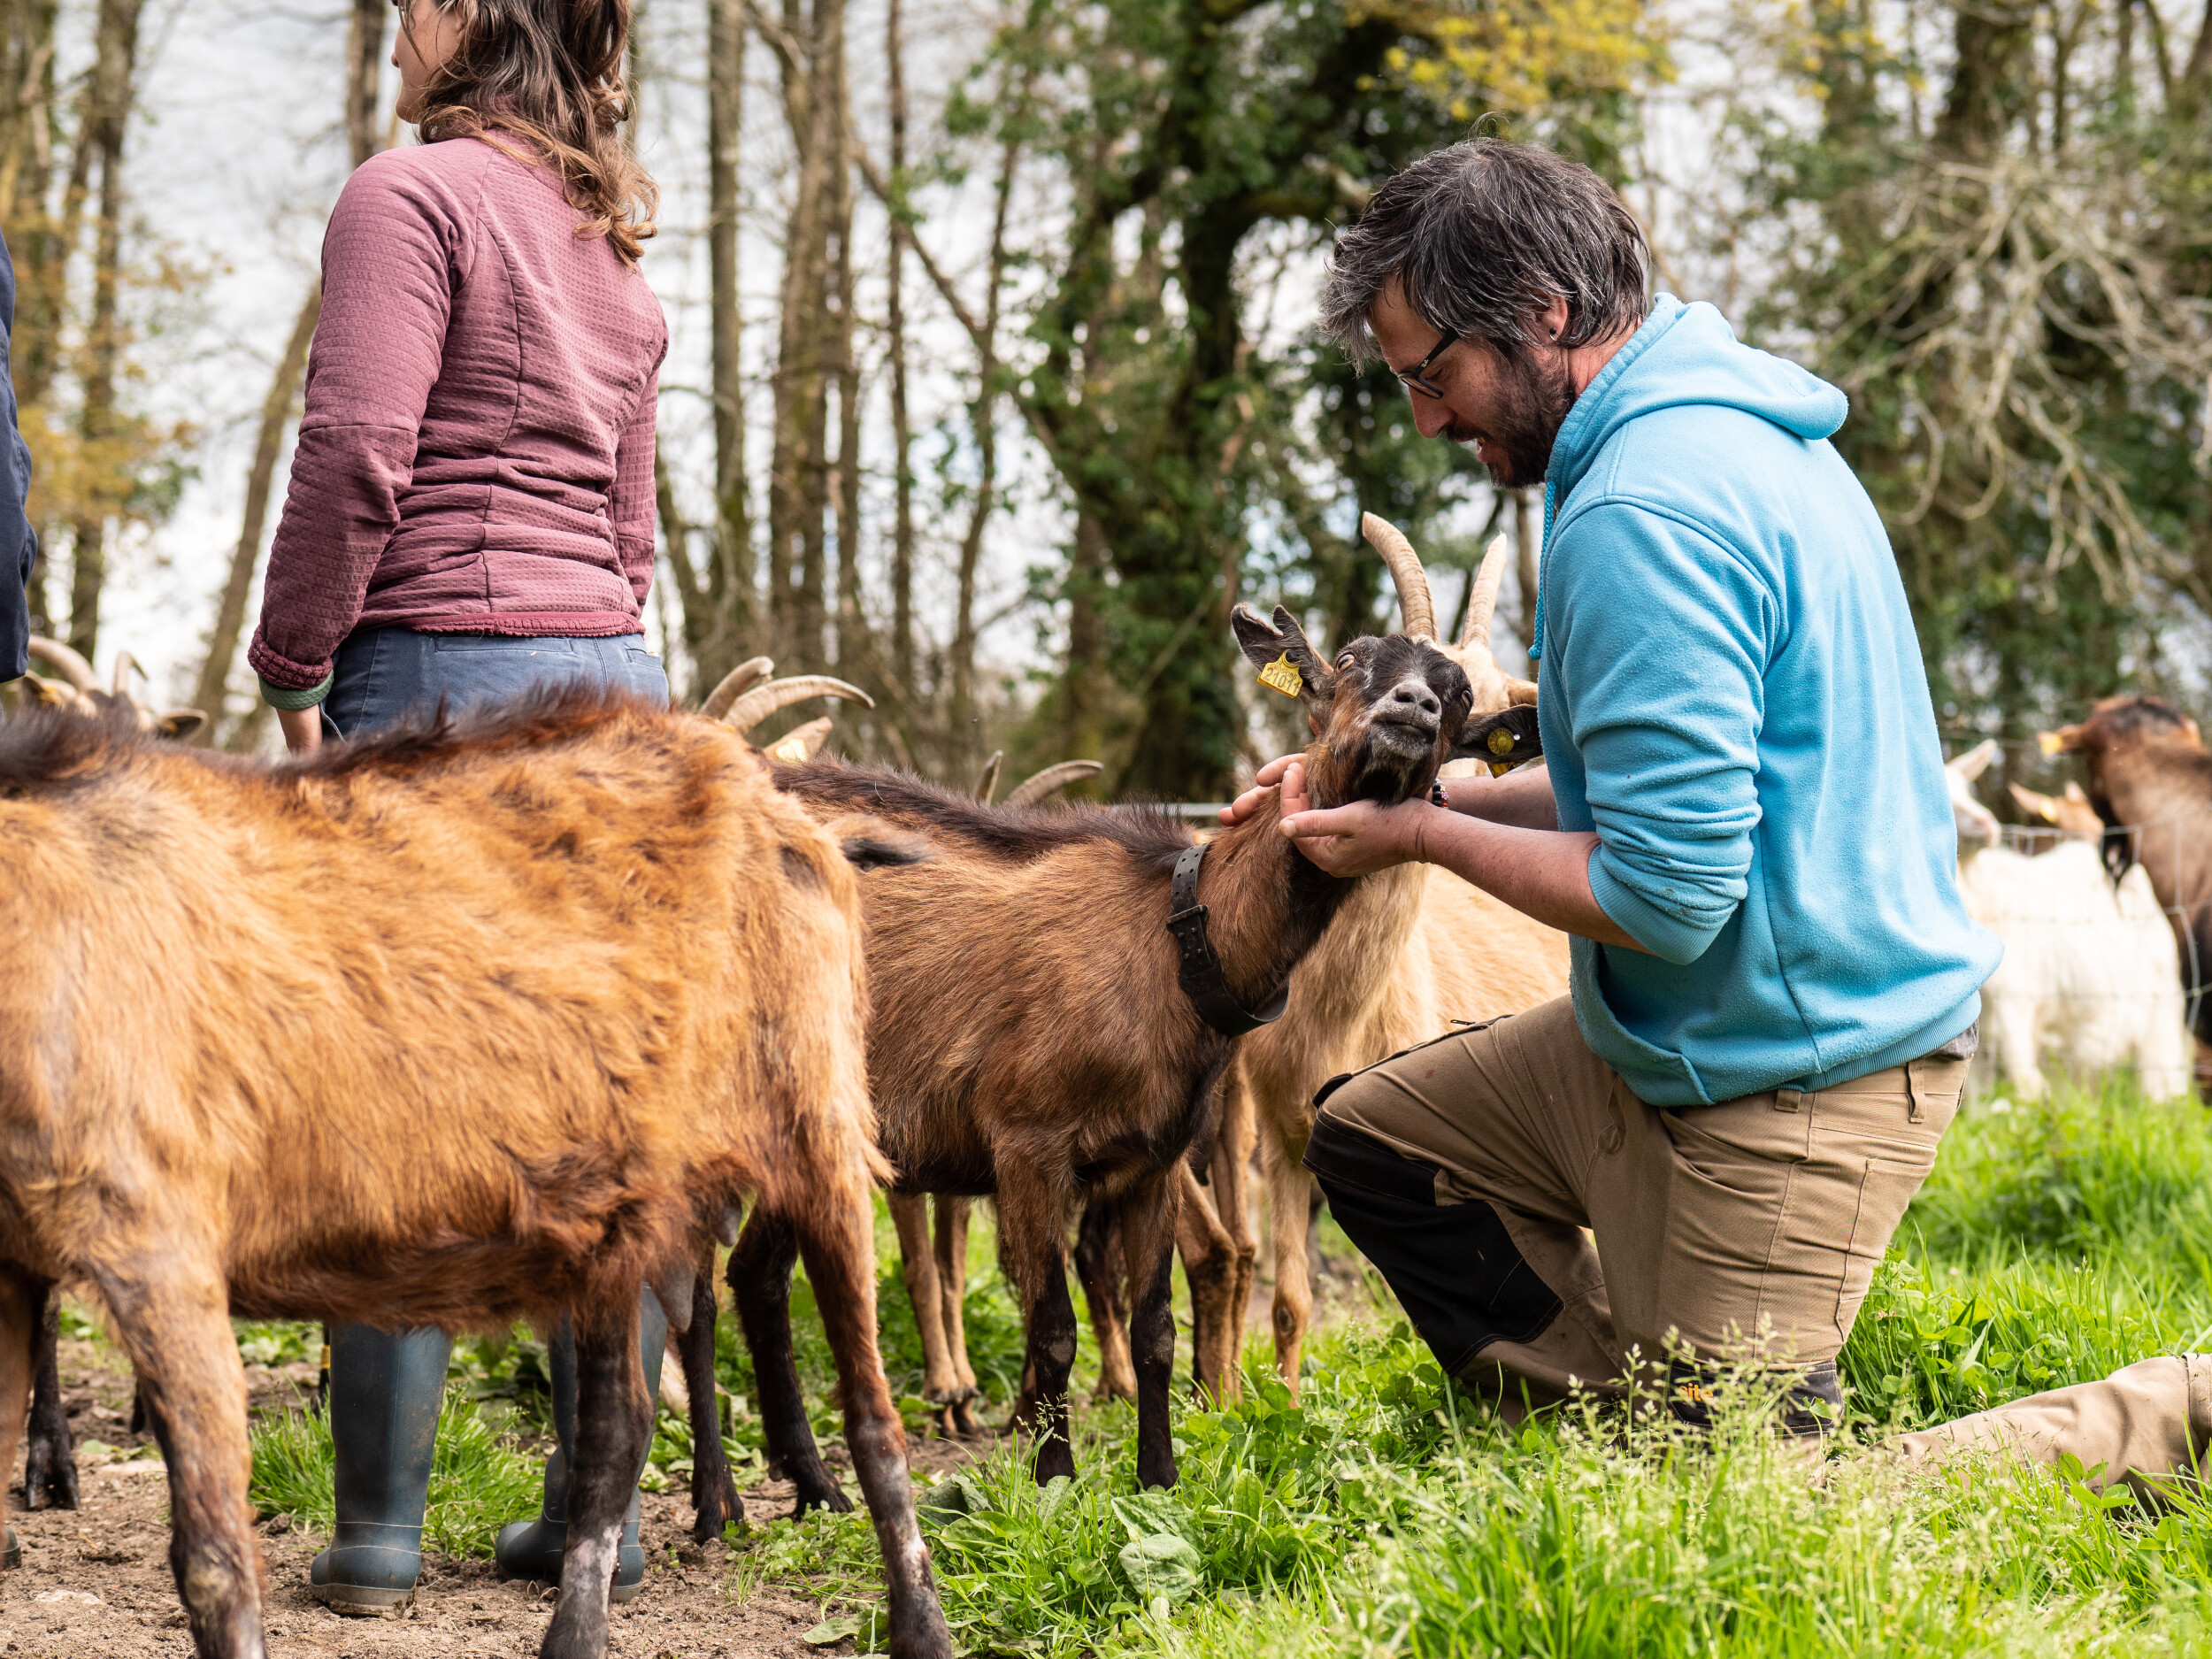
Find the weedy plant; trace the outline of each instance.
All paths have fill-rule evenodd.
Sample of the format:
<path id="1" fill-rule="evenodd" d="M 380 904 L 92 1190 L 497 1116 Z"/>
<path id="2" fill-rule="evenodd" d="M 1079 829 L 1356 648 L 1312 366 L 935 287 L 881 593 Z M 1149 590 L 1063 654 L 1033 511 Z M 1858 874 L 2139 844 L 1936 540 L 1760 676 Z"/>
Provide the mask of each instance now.
<path id="1" fill-rule="evenodd" d="M 449 1388 L 441 1410 L 425 1523 L 425 1548 L 457 1556 L 489 1556 L 498 1527 L 535 1513 L 541 1496 L 542 1462 L 522 1452 L 512 1439 L 490 1426 L 464 1389 Z M 250 1434 L 251 1468 L 250 1495 L 262 1517 L 287 1516 L 298 1530 L 326 1535 L 334 1525 L 332 1440 L 326 1415 L 289 1411 L 256 1425 Z"/>

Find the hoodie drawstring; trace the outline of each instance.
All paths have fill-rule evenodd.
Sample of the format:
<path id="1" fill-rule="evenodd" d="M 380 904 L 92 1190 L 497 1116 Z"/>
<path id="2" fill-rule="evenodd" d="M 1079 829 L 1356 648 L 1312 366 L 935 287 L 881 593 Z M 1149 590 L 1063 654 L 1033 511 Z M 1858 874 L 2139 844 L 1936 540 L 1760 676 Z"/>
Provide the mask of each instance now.
<path id="1" fill-rule="evenodd" d="M 1531 642 L 1527 654 L 1532 662 L 1540 659 L 1544 637 L 1542 560 L 1548 549 L 1555 507 L 1555 483 L 1547 479 L 1541 529 L 1535 563 L 1537 584 Z"/>

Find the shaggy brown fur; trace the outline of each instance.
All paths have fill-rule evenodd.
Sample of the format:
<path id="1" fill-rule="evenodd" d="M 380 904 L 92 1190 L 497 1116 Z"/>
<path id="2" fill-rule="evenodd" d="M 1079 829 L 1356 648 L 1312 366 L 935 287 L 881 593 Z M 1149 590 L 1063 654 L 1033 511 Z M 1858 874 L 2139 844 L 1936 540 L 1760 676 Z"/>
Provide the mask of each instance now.
<path id="1" fill-rule="evenodd" d="M 1064 1277 L 1066 1227 L 1087 1197 L 1115 1206 L 1130 1287 L 1139 1418 L 1138 1476 L 1148 1485 L 1171 1484 L 1176 1471 L 1167 1428 L 1173 1333 L 1168 1294 L 1179 1161 L 1204 1129 L 1231 1043 L 1202 1023 L 1178 984 L 1178 950 L 1166 931 L 1172 864 L 1192 839 L 1186 826 L 1147 810 L 990 809 L 887 771 L 821 764 L 779 771 L 784 785 L 821 813 L 867 812 L 929 834 L 935 855 L 925 864 L 874 873 L 863 883 L 872 987 L 869 1065 L 880 1133 L 901 1192 L 995 1193 L 1003 1256 L 1024 1308 L 1039 1434 L 1037 1479 L 1072 1472 L 1064 1400 L 1077 1333 Z M 1317 799 L 1398 801 L 1426 789 L 1466 714 L 1466 677 L 1435 649 L 1398 638 L 1357 641 L 1331 666 L 1319 661 L 1286 611 L 1271 626 L 1240 607 L 1239 641 L 1259 664 L 1287 654 L 1300 669 L 1317 740 L 1307 759 Z M 1198 888 L 1231 993 L 1248 1008 L 1262 1004 L 1321 936 L 1356 883 L 1330 879 L 1294 849 L 1270 810 L 1214 841 Z M 770 1375 L 788 1371 L 787 1339 L 757 1326 L 742 1301 L 772 1457 L 802 1487 L 824 1486 L 803 1417 L 768 1411 Z"/>
<path id="2" fill-rule="evenodd" d="M 0 729 L 0 930 L 13 946 L 0 990 L 0 1258 L 96 1292 L 137 1371 L 170 1466 L 173 1567 L 202 1655 L 262 1654 L 242 1376 L 228 1315 L 476 1328 L 573 1317 L 583 1392 L 570 1532 L 572 1557 L 543 1652 L 570 1656 L 604 1650 L 609 1578 L 628 1486 L 650 1427 L 634 1350 L 639 1286 L 657 1277 L 675 1310 L 690 1239 L 749 1192 L 800 1236 L 839 1364 L 850 1439 L 892 1579 L 895 1651 L 948 1650 L 912 1510 L 901 1431 L 875 1352 L 869 1185 L 877 1175 L 861 1042 L 865 1002 L 855 879 L 834 839 L 781 795 L 737 737 L 712 722 L 565 691 L 474 722 L 430 720 L 273 767 L 182 750 L 76 717 L 30 716 Z M 20 1394 L 0 1417 L 0 1455 L 13 1454 Z"/>
<path id="3" fill-rule="evenodd" d="M 2044 737 L 2046 750 L 2079 755 L 2086 766 L 2089 801 L 2105 826 L 2103 855 L 2116 880 L 2132 863 L 2141 863 L 2175 929 L 2189 1018 L 2197 1042 L 2196 1078 L 2200 1088 L 2212 1087 L 2212 754 L 2202 743 L 2196 723 L 2163 698 L 2121 695 L 2098 703 L 2087 720 Z"/>

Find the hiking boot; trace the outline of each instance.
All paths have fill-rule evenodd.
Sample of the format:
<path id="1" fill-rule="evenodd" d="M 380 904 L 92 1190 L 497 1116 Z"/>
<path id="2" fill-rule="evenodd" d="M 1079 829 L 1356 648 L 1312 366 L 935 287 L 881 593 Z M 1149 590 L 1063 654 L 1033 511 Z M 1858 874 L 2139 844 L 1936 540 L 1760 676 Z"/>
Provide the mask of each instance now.
<path id="1" fill-rule="evenodd" d="M 331 1546 L 315 1557 L 311 1568 L 311 1594 L 337 1612 L 366 1615 L 381 1614 L 412 1603 L 420 1571 L 422 1527 L 451 1340 L 435 1328 L 388 1333 L 357 1325 L 334 1328 L 327 1407 L 334 1451 L 336 1524 Z"/>
<path id="2" fill-rule="evenodd" d="M 500 1531 L 494 1548 L 496 1568 L 502 1577 L 559 1584 L 565 1548 L 570 1453 L 577 1434 L 577 1361 L 572 1329 L 565 1318 L 549 1344 L 557 1448 L 546 1463 L 541 1512 L 537 1519 L 510 1524 Z M 626 1516 L 610 1601 L 616 1605 L 628 1601 L 641 1591 L 646 1558 L 640 1540 L 641 1499 L 634 1490 Z M 640 1352 L 648 1402 L 657 1401 L 668 1329 L 666 1318 L 652 1289 L 642 1291 L 640 1310 Z"/>

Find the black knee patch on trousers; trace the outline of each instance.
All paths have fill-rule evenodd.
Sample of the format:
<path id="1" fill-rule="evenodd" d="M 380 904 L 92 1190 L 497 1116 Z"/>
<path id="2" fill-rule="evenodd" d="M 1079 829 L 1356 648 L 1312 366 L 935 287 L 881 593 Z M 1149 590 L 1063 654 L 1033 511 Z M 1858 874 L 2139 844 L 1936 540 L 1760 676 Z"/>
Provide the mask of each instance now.
<path id="1" fill-rule="evenodd" d="M 1832 1360 L 1817 1363 L 1792 1378 L 1778 1402 L 1778 1418 L 1785 1434 L 1796 1439 L 1816 1439 L 1832 1431 L 1842 1421 L 1843 1397 L 1836 1363 Z M 1717 1369 L 1699 1362 L 1677 1359 L 1669 1363 L 1668 1404 L 1676 1420 L 1694 1430 L 1710 1429 L 1709 1394 Z"/>
<path id="2" fill-rule="evenodd" d="M 1563 1309 L 1562 1300 L 1528 1265 L 1492 1205 L 1478 1201 L 1440 1206 L 1436 1197 L 1437 1166 L 1409 1157 L 1323 1115 L 1309 1141 L 1302 1163 L 1318 1179 L 1340 1227 L 1382 1275 L 1448 1374 L 1455 1374 L 1493 1341 L 1527 1342 L 1546 1329 Z"/>

